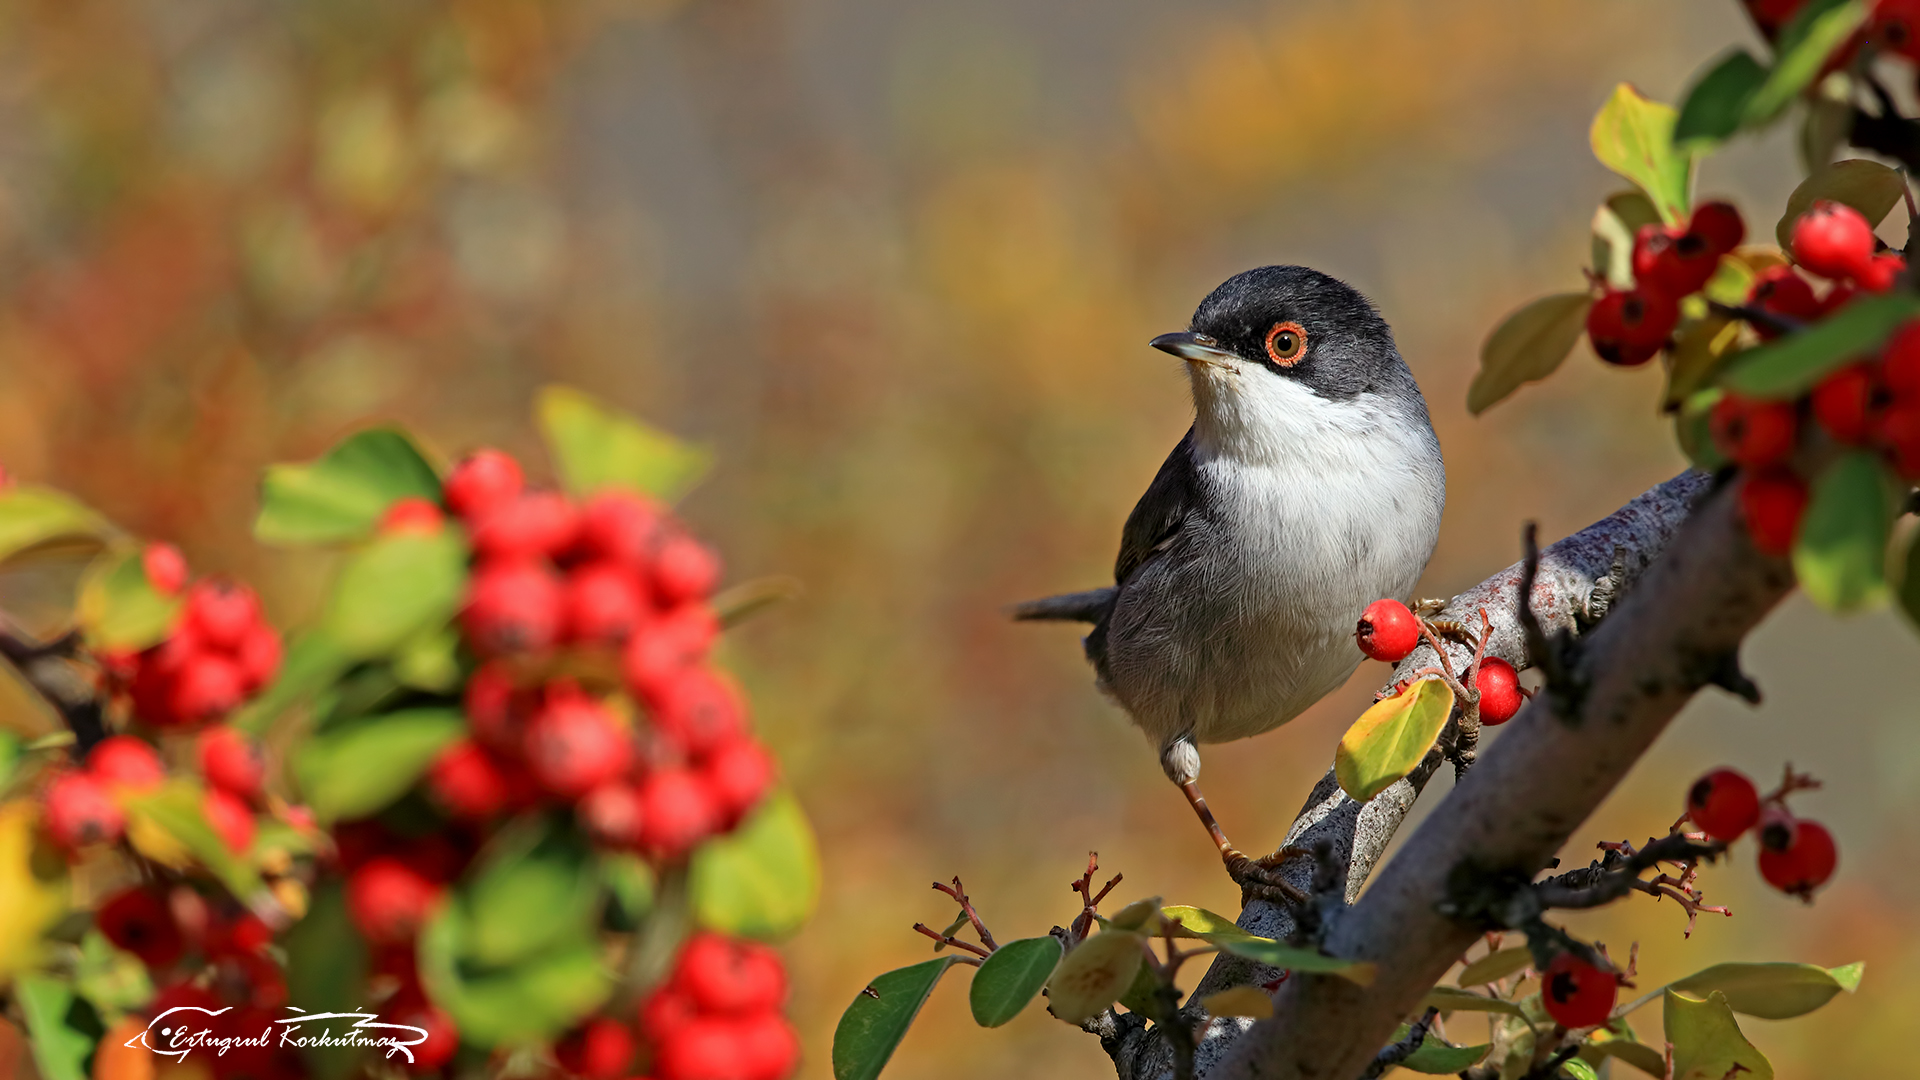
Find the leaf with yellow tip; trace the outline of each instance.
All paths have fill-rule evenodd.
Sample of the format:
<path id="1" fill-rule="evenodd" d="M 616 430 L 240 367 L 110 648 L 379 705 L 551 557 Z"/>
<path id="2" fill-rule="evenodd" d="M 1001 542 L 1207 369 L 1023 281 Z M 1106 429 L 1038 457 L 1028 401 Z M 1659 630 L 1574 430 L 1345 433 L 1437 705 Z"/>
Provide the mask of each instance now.
<path id="1" fill-rule="evenodd" d="M 1451 687 L 1438 679 L 1420 679 L 1397 695 L 1375 703 L 1346 732 L 1336 749 L 1335 772 L 1342 789 L 1356 801 L 1365 802 L 1411 772 L 1421 762 L 1445 726 L 1455 700 Z"/>
<path id="2" fill-rule="evenodd" d="M 1201 1005 L 1208 1015 L 1215 1017 L 1239 1016 L 1261 1019 L 1270 1017 L 1273 1013 L 1272 995 L 1263 988 L 1250 985 L 1241 985 L 1217 992 L 1201 1000 Z"/>

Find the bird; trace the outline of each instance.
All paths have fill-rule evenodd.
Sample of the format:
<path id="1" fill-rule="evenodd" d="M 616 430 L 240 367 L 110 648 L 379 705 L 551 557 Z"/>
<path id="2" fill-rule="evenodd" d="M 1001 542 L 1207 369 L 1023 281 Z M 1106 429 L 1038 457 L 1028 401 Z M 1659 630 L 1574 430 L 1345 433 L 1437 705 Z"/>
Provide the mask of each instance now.
<path id="1" fill-rule="evenodd" d="M 1377 598 L 1409 600 L 1435 549 L 1445 502 L 1445 467 L 1424 397 L 1381 314 L 1359 290 L 1304 265 L 1275 265 L 1242 271 L 1202 300 L 1185 331 L 1162 334 L 1148 344 L 1185 362 L 1195 417 L 1123 524 L 1112 585 L 1014 604 L 1015 620 L 1091 623 L 1083 645 L 1100 690 L 1119 704 L 1155 747 L 1166 776 L 1182 790 L 1236 881 L 1245 888 L 1290 891 L 1266 861 L 1249 859 L 1230 843 L 1199 790 L 1200 744 L 1228 742 L 1268 731 L 1296 717 L 1347 680 L 1363 658 L 1353 637 L 1362 611 Z"/>

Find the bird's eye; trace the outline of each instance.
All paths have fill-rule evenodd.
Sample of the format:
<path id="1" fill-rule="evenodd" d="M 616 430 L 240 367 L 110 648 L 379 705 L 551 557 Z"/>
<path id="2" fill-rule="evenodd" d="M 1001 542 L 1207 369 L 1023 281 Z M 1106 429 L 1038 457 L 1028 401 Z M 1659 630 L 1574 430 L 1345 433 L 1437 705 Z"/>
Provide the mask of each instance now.
<path id="1" fill-rule="evenodd" d="M 1268 356 L 1276 364 L 1285 368 L 1299 361 L 1305 350 L 1307 341 L 1306 331 L 1297 323 L 1289 321 L 1275 324 L 1268 332 L 1265 343 Z"/>

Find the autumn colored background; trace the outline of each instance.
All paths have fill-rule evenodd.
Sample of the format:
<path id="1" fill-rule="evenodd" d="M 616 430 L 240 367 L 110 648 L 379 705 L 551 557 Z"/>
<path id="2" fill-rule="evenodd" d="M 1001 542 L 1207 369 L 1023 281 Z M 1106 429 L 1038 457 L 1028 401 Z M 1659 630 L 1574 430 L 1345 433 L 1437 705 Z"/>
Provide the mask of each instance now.
<path id="1" fill-rule="evenodd" d="M 194 565 L 255 580 L 282 626 L 309 619 L 325 582 L 312 555 L 257 548 L 247 533 L 264 464 L 313 455 L 356 424 L 397 418 L 450 454 L 483 443 L 538 458 L 527 405 L 539 385 L 565 380 L 715 448 L 721 468 L 684 508 L 741 577 L 783 572 L 804 581 L 805 597 L 733 633 L 727 651 L 821 836 L 828 879 L 820 915 L 788 946 L 810 1077 L 825 1077 L 833 1019 L 870 976 L 925 953 L 908 924 L 951 914 L 926 883 L 958 873 L 1002 938 L 1039 933 L 1074 914 L 1066 886 L 1092 847 L 1127 879 L 1120 892 L 1237 911 L 1237 895 L 1139 735 L 1094 692 L 1070 630 L 1008 624 L 1004 603 L 1105 580 L 1121 520 L 1189 415 L 1179 365 L 1145 347 L 1231 272 L 1269 262 L 1307 262 L 1353 282 L 1382 306 L 1430 400 L 1450 468 L 1450 508 L 1423 596 L 1457 592 L 1517 557 L 1521 521 L 1564 535 L 1680 468 L 1651 373 L 1602 370 L 1583 349 L 1560 376 L 1470 420 L 1462 404 L 1481 338 L 1504 312 L 1540 292 L 1579 287 L 1591 207 L 1617 186 L 1586 151 L 1587 120 L 1618 79 L 1671 101 L 1719 50 L 1752 35 L 1734 2 L 1089 1 L 641 0 L 265 3 L 4 0 L 0 24 L 0 463 L 20 478 L 66 487 L 134 530 L 181 544 Z M 1830 784 L 1797 804 L 1839 834 L 1842 870 L 1810 910 L 1763 887 L 1746 851 L 1702 876 L 1710 900 L 1735 909 L 1682 941 L 1683 914 L 1642 896 L 1570 923 L 1617 948 L 1639 939 L 1644 987 L 1724 959 L 1870 962 L 1862 992 L 1799 1022 L 1748 1027 L 1785 1078 L 1897 1075 L 1919 999 L 1920 729 L 1908 687 L 1920 647 L 1891 612 L 1837 622 L 1794 601 L 1753 637 L 1746 661 L 1768 698 L 1758 711 L 1708 690 L 1573 846 L 1664 833 L 1693 774 L 1724 761 L 1766 778 L 1788 760 Z M 1370 664 L 1346 689 L 1285 729 L 1207 758 L 1208 795 L 1242 844 L 1272 846 L 1385 669 Z M 892 1066 L 911 1077 L 1112 1075 L 1095 1042 L 1033 1010 L 997 1033 L 977 1030 L 952 986 L 938 993 Z M 1736 197 L 1765 238 L 1796 176 L 1786 129 L 1711 159 L 1700 190 Z M 0 725 L 36 732 L 51 718 L 12 682 L 0 683 Z M 1658 1009 L 1634 1016 L 1652 1042 Z"/>

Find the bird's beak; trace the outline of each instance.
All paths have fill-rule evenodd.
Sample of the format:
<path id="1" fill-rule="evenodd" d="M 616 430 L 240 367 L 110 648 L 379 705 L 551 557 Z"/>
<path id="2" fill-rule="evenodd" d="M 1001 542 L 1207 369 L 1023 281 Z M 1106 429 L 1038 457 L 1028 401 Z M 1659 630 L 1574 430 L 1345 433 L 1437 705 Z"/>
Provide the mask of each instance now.
<path id="1" fill-rule="evenodd" d="M 1222 348 L 1216 340 L 1206 335 L 1189 332 L 1178 332 L 1159 335 L 1150 341 L 1150 346 L 1180 358 L 1190 363 L 1231 368 L 1235 359 L 1234 354 Z"/>

